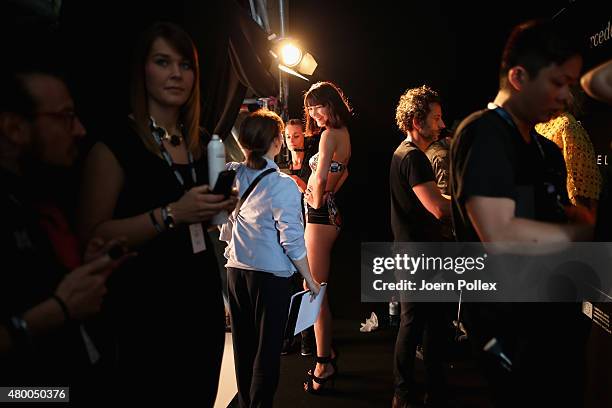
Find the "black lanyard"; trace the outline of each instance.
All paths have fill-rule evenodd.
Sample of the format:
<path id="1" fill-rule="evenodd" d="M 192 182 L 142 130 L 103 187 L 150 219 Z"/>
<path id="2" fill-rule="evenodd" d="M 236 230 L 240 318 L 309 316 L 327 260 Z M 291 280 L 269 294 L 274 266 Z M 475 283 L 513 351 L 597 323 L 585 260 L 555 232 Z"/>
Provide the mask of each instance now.
<path id="1" fill-rule="evenodd" d="M 542 181 L 546 189 L 546 193 L 554 198 L 553 204 L 554 204 L 553 210 L 559 215 L 558 219 L 563 219 L 565 216 L 565 212 L 563 204 L 561 201 L 560 191 L 564 188 L 558 181 L 563 175 L 554 167 L 552 163 L 549 163 L 542 147 L 538 139 L 538 135 L 535 129 L 530 129 L 530 135 L 537 146 L 543 162 L 544 168 L 543 180 Z M 513 128 L 519 133 L 518 128 L 509 113 L 501 107 L 497 106 L 493 110 Z"/>
<path id="2" fill-rule="evenodd" d="M 151 132 L 154 138 L 157 143 L 161 153 L 166 162 L 173 171 L 175 177 L 181 186 L 185 189 L 185 184 L 184 180 L 182 176 L 178 170 L 176 165 L 173 161 L 170 155 L 167 151 L 162 141 L 162 137 L 166 135 L 166 130 L 162 128 L 157 126 L 153 118 L 150 118 L 150 126 Z M 197 177 L 195 169 L 194 161 L 192 153 L 187 149 L 188 155 L 188 165 L 191 173 L 194 187 L 197 183 Z M 184 140 L 187 141 L 187 140 L 184 136 Z"/>
<path id="3" fill-rule="evenodd" d="M 510 125 L 515 130 L 520 133 L 517 127 L 510 114 L 506 110 L 501 107 L 496 105 L 497 107 L 492 110 L 496 113 Z M 537 146 L 541 156 L 546 161 L 546 156 L 540 143 L 537 137 L 537 133 L 534 128 L 530 130 L 530 135 L 533 140 Z"/>

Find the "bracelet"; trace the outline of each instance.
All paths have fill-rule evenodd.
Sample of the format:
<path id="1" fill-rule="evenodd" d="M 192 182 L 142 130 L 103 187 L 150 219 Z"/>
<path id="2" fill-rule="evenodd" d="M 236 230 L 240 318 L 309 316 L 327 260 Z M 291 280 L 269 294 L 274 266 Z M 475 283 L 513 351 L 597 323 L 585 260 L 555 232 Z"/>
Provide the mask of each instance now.
<path id="1" fill-rule="evenodd" d="M 149 213 L 149 215 L 153 225 L 158 233 L 159 233 L 163 232 L 163 228 L 161 226 L 158 222 L 154 214 L 154 211 L 156 210 L 151 210 Z"/>
<path id="2" fill-rule="evenodd" d="M 65 319 L 66 323 L 72 320 L 71 317 L 69 310 L 67 306 L 63 300 L 58 296 L 55 294 L 53 294 L 52 297 L 59 305 L 63 312 Z"/>

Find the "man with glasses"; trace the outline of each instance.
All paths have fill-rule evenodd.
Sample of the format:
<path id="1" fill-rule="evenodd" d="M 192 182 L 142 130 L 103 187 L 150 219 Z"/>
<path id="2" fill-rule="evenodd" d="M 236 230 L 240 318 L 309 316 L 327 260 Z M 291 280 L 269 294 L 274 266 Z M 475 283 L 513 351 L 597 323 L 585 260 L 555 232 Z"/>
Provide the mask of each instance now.
<path id="1" fill-rule="evenodd" d="M 110 273 L 118 264 L 107 253 L 116 240 L 106 243 L 94 238 L 83 255 L 64 215 L 51 194 L 60 187 L 51 169 L 71 167 L 77 156 L 76 142 L 85 136 L 85 129 L 74 112 L 74 103 L 64 82 L 56 76 L 38 72 L 0 75 L 0 190 L 0 213 L 4 217 L 0 226 L 0 244 L 3 256 L 3 265 L 0 276 L 0 383 L 4 386 L 73 386 L 70 393 L 71 402 L 88 392 L 82 387 L 93 372 L 93 365 L 101 358 L 99 351 L 81 322 L 99 311 L 106 290 L 105 283 Z"/>
<path id="2" fill-rule="evenodd" d="M 68 167 L 74 162 L 78 153 L 76 142 L 85 136 L 85 129 L 74 111 L 74 103 L 64 83 L 59 79 L 49 75 L 33 73 L 22 76 L 24 85 L 36 103 L 37 107 L 32 124 L 35 135 L 32 140 L 35 154 L 39 155 L 39 160 L 47 164 Z"/>

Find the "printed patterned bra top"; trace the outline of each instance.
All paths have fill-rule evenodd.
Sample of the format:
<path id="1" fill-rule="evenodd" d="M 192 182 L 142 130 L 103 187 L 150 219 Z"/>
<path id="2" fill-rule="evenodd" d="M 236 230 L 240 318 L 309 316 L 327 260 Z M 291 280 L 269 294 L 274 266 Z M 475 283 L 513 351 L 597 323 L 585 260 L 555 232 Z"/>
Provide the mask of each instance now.
<path id="1" fill-rule="evenodd" d="M 334 160 L 332 160 L 330 164 L 329 172 L 336 173 L 336 172 L 340 172 L 344 170 L 346 166 L 342 163 Z M 314 172 L 315 172 L 317 168 L 318 163 L 319 153 L 314 154 L 309 161 L 309 165 L 313 173 Z"/>

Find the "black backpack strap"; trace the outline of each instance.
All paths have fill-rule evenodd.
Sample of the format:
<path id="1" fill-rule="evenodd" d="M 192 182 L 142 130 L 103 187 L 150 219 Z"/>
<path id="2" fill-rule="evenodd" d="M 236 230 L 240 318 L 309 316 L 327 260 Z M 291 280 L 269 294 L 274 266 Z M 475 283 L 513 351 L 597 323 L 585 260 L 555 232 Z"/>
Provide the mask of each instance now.
<path id="1" fill-rule="evenodd" d="M 273 168 L 269 168 L 258 175 L 249 186 L 245 192 L 244 192 L 236 206 L 235 213 L 237 215 L 243 203 L 251 193 L 257 184 L 266 176 L 277 171 L 277 170 Z"/>

